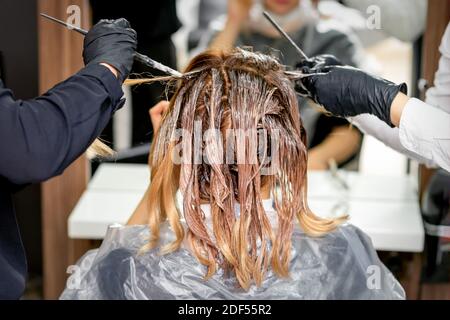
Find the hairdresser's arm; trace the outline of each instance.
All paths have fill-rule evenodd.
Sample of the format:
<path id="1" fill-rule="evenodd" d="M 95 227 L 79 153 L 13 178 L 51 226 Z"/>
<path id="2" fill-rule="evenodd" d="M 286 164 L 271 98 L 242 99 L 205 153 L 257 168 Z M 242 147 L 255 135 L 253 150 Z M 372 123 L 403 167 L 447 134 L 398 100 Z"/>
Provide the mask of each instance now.
<path id="1" fill-rule="evenodd" d="M 28 101 L 15 100 L 11 91 L 6 89 L 0 81 L 0 175 L 16 185 L 42 181 L 59 174 L 73 161 L 83 153 L 104 128 L 116 109 L 123 105 L 121 83 L 130 72 L 137 43 L 136 34 L 125 19 L 116 20 L 102 20 L 91 29 L 84 39 L 83 57 L 86 67 L 76 74 L 58 85 L 40 97 Z"/>
<path id="2" fill-rule="evenodd" d="M 250 9 L 253 3 L 253 0 L 229 0 L 228 7 L 228 14 L 226 23 L 224 28 L 216 37 L 210 44 L 210 49 L 222 50 L 227 51 L 232 49 L 235 45 L 237 39 L 241 31 L 242 27 L 249 15 Z"/>
<path id="3" fill-rule="evenodd" d="M 0 175 L 17 184 L 21 184 L 42 181 L 59 174 L 74 160 L 81 155 L 100 133 L 106 125 L 112 114 L 121 104 L 122 91 L 120 82 L 107 67 L 98 64 L 88 66 L 75 75 L 55 87 L 39 98 L 25 101 L 15 100 L 11 91 L 0 85 Z"/>
<path id="4" fill-rule="evenodd" d="M 450 172 L 450 114 L 436 107 L 432 106 L 414 98 L 409 98 L 400 92 L 393 102 L 391 109 L 392 121 L 397 127 L 391 128 L 377 118 L 373 116 L 366 114 L 359 115 L 350 119 L 351 122 L 356 125 L 364 132 L 372 135 L 394 149 L 428 166 L 439 166 Z"/>
<path id="5" fill-rule="evenodd" d="M 334 160 L 339 164 L 347 160 L 357 152 L 361 142 L 361 135 L 357 130 L 348 126 L 338 126 L 328 135 L 322 143 L 311 149 L 308 153 L 308 170 L 328 170 L 328 165 L 330 160 Z"/>
<path id="6" fill-rule="evenodd" d="M 372 136 L 383 143 L 387 146 L 405 155 L 410 158 L 415 160 L 430 167 L 437 165 L 430 159 L 426 159 L 418 154 L 407 149 L 403 146 L 400 140 L 399 133 L 399 129 L 390 127 L 385 123 L 376 117 L 372 115 L 368 114 L 362 114 L 354 117 L 348 118 L 349 122 L 360 129 L 364 134 Z"/>
<path id="7" fill-rule="evenodd" d="M 319 72 L 301 80 L 301 86 L 296 87 L 301 94 L 305 93 L 317 103 L 323 106 L 332 114 L 343 117 L 353 117 L 365 114 L 372 114 L 392 128 L 398 127 L 398 138 L 403 148 L 408 150 L 407 155 L 422 162 L 423 158 L 427 164 L 434 164 L 450 171 L 450 113 L 441 108 L 427 104 L 417 99 L 409 98 L 405 95 L 407 87 L 403 84 L 398 85 L 354 68 L 338 66 L 330 66 L 310 71 Z M 378 133 L 383 142 L 392 135 L 384 134 Z M 411 156 L 416 153 L 419 157 Z M 388 133 L 395 132 L 389 129 Z M 368 131 L 366 126 L 363 131 Z"/>

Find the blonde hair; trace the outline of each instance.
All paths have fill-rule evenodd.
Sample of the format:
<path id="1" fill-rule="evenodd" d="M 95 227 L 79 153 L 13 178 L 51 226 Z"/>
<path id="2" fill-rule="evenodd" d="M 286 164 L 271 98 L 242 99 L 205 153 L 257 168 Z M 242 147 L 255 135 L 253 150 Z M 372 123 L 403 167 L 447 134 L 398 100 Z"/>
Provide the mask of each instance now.
<path id="1" fill-rule="evenodd" d="M 87 151 L 87 158 L 104 157 L 109 157 L 115 154 L 115 152 L 107 145 L 99 139 L 96 139 L 89 147 Z"/>
<path id="2" fill-rule="evenodd" d="M 193 59 L 182 77 L 178 79 L 178 89 L 173 97 L 152 145 L 149 160 L 151 171 L 148 206 L 148 224 L 150 231 L 150 238 L 146 249 L 158 247 L 161 224 L 168 221 L 175 235 L 175 240 L 161 248 L 161 253 L 166 254 L 177 250 L 186 236 L 196 258 L 207 267 L 206 279 L 210 277 L 220 268 L 234 273 L 241 287 L 247 289 L 254 283 L 260 286 L 269 267 L 279 276 L 288 277 L 291 254 L 291 239 L 296 218 L 305 233 L 312 236 L 320 236 L 335 229 L 346 217 L 334 219 L 324 219 L 313 214 L 307 204 L 307 160 L 306 135 L 298 111 L 297 98 L 289 75 L 276 60 L 266 55 L 238 49 L 230 53 L 208 51 Z M 278 132 L 278 152 L 270 155 L 277 164 L 277 169 L 269 175 L 260 175 L 263 165 L 259 156 L 268 159 L 267 148 L 258 153 L 249 151 L 255 146 L 255 140 L 248 136 L 240 140 L 223 135 L 220 139 L 209 141 L 208 149 L 202 144 L 201 150 L 209 160 L 222 160 L 224 161 L 196 164 L 194 160 L 193 139 L 194 122 L 199 120 L 208 125 L 202 131 L 213 128 L 223 133 L 228 129 L 263 129 L 270 133 Z M 276 231 L 272 226 L 263 207 L 261 192 L 262 187 L 268 187 L 274 200 L 274 205 L 278 220 Z M 222 146 L 231 143 L 236 146 L 235 156 L 241 150 L 244 161 L 236 164 L 227 164 L 219 151 Z M 208 231 L 200 204 L 206 202 L 211 205 L 212 233 Z M 175 204 L 176 193 L 179 188 L 183 196 L 183 213 L 187 227 L 186 231 L 180 220 L 180 213 Z M 174 163 L 172 155 L 178 143 L 183 143 L 182 156 L 189 161 L 178 164 Z M 186 131 L 181 138 L 174 135 L 178 128 Z M 235 203 L 240 204 L 240 215 L 236 218 Z M 155 80 L 140 80 L 141 83 Z"/>

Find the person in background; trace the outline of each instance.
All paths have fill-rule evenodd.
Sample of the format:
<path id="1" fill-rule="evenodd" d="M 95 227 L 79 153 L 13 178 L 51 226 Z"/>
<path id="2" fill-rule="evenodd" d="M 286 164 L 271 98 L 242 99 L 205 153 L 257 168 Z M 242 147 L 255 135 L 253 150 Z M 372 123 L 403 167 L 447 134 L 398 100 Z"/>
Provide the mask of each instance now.
<path id="1" fill-rule="evenodd" d="M 190 31 L 188 37 L 188 44 L 187 49 L 189 51 L 199 46 L 199 44 L 202 38 L 209 33 L 210 24 L 224 14 L 226 14 L 227 8 L 227 0 L 198 0 L 198 3 L 196 7 L 196 11 L 198 12 L 198 18 L 196 22 Z"/>
<path id="2" fill-rule="evenodd" d="M 270 48 L 275 49 L 279 59 L 283 64 L 293 66 L 299 60 L 299 56 L 295 49 L 283 38 L 265 18 L 262 13 L 266 9 L 281 26 L 304 51 L 308 56 L 312 56 L 325 53 L 334 55 L 346 64 L 356 65 L 358 61 L 359 49 L 358 44 L 354 38 L 350 35 L 335 29 L 333 24 L 328 21 L 319 21 L 319 15 L 314 4 L 309 0 L 289 0 L 285 1 L 271 0 L 260 0 L 256 1 L 248 0 L 228 0 L 228 16 L 223 30 L 215 36 L 210 34 L 210 48 L 228 50 L 236 46 L 250 46 L 256 51 L 267 52 Z M 301 116 L 308 136 L 309 157 L 308 164 L 308 169 L 327 170 L 330 161 L 335 161 L 340 165 L 344 165 L 355 157 L 359 150 L 362 138 L 361 134 L 356 128 L 351 128 L 346 120 L 327 116 L 318 111 L 310 102 L 300 97 L 299 103 Z"/>
<path id="3" fill-rule="evenodd" d="M 129 0 L 125 2 L 121 2 L 98 0 L 90 0 L 92 10 L 92 14 L 94 23 L 101 19 L 114 19 L 118 17 L 123 17 L 127 19 L 138 34 L 138 44 L 137 51 L 177 70 L 176 50 L 171 39 L 172 34 L 176 32 L 181 25 L 177 17 L 176 8 L 176 0 L 154 1 L 150 3 L 145 1 Z M 164 97 L 164 87 L 158 83 L 151 86 L 143 86 L 132 89 L 132 146 L 151 141 L 152 136 L 152 128 L 148 116 L 147 110 Z M 134 62 L 132 74 L 143 75 L 162 75 L 159 71 L 145 66 L 138 62 Z M 101 136 L 107 141 L 113 142 L 112 126 L 111 122 Z"/>

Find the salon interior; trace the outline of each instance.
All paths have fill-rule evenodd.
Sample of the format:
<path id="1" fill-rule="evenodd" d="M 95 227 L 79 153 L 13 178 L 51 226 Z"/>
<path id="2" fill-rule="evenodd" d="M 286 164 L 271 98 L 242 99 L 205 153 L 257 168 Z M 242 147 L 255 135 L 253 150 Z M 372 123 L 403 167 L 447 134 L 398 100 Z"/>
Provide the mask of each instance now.
<path id="1" fill-rule="evenodd" d="M 13 91 L 16 99 L 27 100 L 39 96 L 84 67 L 83 57 L 84 35 L 40 15 L 41 12 L 88 31 L 101 19 L 126 18 L 137 33 L 137 51 L 166 66 L 175 73 L 184 72 L 194 57 L 209 49 L 240 47 L 269 54 L 291 70 L 304 58 L 293 45 L 274 28 L 262 14 L 266 10 L 307 57 L 330 53 L 344 64 L 408 87 L 407 95 L 425 101 L 427 90 L 433 86 L 442 53 L 441 41 L 450 19 L 450 2 L 446 0 L 357 1 L 351 0 L 202 0 L 130 1 L 113 2 L 104 0 L 0 0 L 0 75 L 5 86 Z M 396 150 L 343 117 L 334 117 L 321 111 L 312 100 L 297 94 L 298 114 L 305 132 L 306 163 L 292 162 L 289 167 L 306 167 L 307 201 L 311 211 L 329 217 L 348 216 L 348 222 L 363 234 L 364 246 L 398 286 L 396 294 L 385 296 L 414 300 L 450 300 L 450 177 L 445 169 L 422 162 Z M 94 252 L 120 246 L 120 241 L 111 240 L 115 232 L 126 226 L 139 204 L 150 183 L 149 154 L 158 132 L 150 112 L 160 102 L 182 93 L 161 81 L 132 85 L 126 82 L 122 86 L 125 103 L 111 118 L 98 138 L 113 151 L 106 156 L 88 149 L 60 174 L 43 182 L 28 184 L 13 193 L 13 202 L 27 261 L 26 288 L 20 300 L 87 298 L 91 296 L 74 293 L 74 273 L 85 265 L 79 259 L 90 252 L 93 259 L 99 259 Z M 149 280 L 148 274 L 174 273 L 155 282 L 176 281 L 176 267 L 162 269 L 161 263 L 135 263 L 138 274 L 136 284 L 113 274 L 115 268 L 129 258 L 109 265 L 108 272 L 89 271 L 81 281 L 107 274 L 106 282 L 123 281 L 119 286 L 134 286 L 155 292 L 156 298 L 162 287 L 139 284 Z M 129 78 L 138 79 L 164 76 L 164 72 L 135 59 Z M 213 298 L 221 286 L 210 285 L 206 294 L 179 296 L 173 293 L 172 298 Z M 162 182 L 158 194 L 170 194 L 169 187 Z M 345 275 L 330 271 L 338 265 L 330 265 L 327 272 L 336 278 Z M 334 292 L 324 298 L 345 298 Z M 303 283 L 308 287 L 314 279 L 309 276 Z M 255 298 L 271 299 L 271 295 L 262 295 Z M 104 295 L 99 298 L 128 298 Z M 291 291 L 287 298 L 297 298 Z M 129 237 L 140 237 L 129 232 Z M 360 278 L 346 281 L 364 281 Z"/>

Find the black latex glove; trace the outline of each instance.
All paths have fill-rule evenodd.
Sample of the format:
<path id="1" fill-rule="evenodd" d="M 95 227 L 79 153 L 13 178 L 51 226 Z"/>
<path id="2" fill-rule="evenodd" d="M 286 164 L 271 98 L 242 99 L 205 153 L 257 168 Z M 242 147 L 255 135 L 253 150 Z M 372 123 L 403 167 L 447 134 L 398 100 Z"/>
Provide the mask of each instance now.
<path id="1" fill-rule="evenodd" d="M 394 99 L 399 92 L 407 93 L 407 87 L 405 83 L 398 85 L 384 79 L 369 74 L 361 70 L 347 66 L 325 66 L 302 71 L 311 74 L 300 79 L 296 85 L 297 91 L 301 94 L 309 97 L 336 116 L 347 117 L 354 116 L 365 113 L 373 114 L 393 128 L 390 118 L 390 111 L 391 105 Z"/>
<path id="2" fill-rule="evenodd" d="M 316 55 L 318 56 L 311 57 L 307 60 L 303 60 L 299 62 L 295 65 L 296 70 L 298 70 L 305 74 L 315 72 L 311 70 L 318 70 L 328 66 L 341 65 L 343 64 L 334 56 L 329 54 Z M 297 81 L 295 87 L 296 91 L 301 95 L 305 97 L 309 97 L 309 93 L 307 89 L 303 85 L 301 81 Z"/>
<path id="3" fill-rule="evenodd" d="M 137 37 L 136 33 L 130 26 L 127 20 L 122 18 L 115 20 L 101 20 L 89 31 L 84 40 L 84 44 L 83 57 L 85 65 L 91 64 L 106 63 L 116 68 L 120 72 L 119 79 L 122 81 L 127 78 L 131 70 L 133 64 L 134 56 L 137 44 Z"/>
<path id="4" fill-rule="evenodd" d="M 299 70 L 303 71 L 306 73 L 309 69 L 313 69 L 322 68 L 328 66 L 338 65 L 342 65 L 342 63 L 335 56 L 328 54 L 321 54 L 323 55 L 318 55 L 310 58 L 307 60 L 303 60 L 298 63 L 297 62 L 296 69 Z"/>

